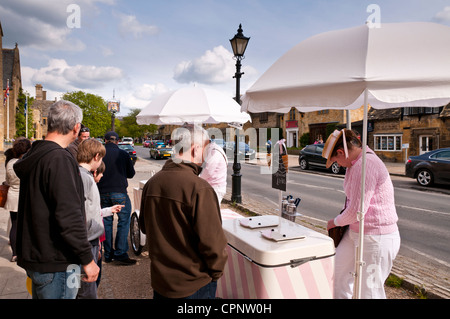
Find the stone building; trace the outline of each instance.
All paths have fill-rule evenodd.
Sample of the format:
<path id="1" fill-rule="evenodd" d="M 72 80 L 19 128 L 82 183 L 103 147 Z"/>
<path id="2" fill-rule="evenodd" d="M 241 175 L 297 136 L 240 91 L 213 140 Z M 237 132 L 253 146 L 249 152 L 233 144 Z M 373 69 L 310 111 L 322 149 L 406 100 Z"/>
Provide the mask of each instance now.
<path id="1" fill-rule="evenodd" d="M 2 152 L 5 148 L 5 139 L 8 144 L 15 137 L 16 131 L 16 120 L 15 122 L 16 110 L 18 104 L 17 97 L 18 99 L 19 90 L 22 85 L 21 79 L 20 58 L 19 49 L 17 43 L 13 49 L 9 49 L 3 48 L 2 40 L 4 33 L 0 22 L 0 46 L 1 50 L 0 59 L 0 82 L 2 89 L 2 95 L 0 113 L 0 149 Z M 9 83 L 9 99 L 3 100 Z"/>
<path id="2" fill-rule="evenodd" d="M 251 124 L 255 129 L 264 128 L 280 128 L 282 137 L 286 139 L 286 143 L 287 147 L 300 147 L 300 138 L 304 133 L 309 133 L 310 144 L 319 139 L 326 140 L 328 131 L 327 127 L 331 126 L 333 128 L 347 123 L 347 110 L 326 110 L 307 112 L 301 112 L 293 107 L 287 114 L 267 112 L 261 113 L 251 113 L 252 122 Z M 350 111 L 350 118 L 352 122 L 362 120 L 363 116 L 363 108 Z"/>
<path id="3" fill-rule="evenodd" d="M 33 139 L 38 139 L 36 140 L 44 139 L 47 133 L 47 116 L 49 107 L 56 101 L 52 100 L 46 100 L 46 91 L 43 90 L 43 86 L 40 84 L 35 84 L 35 99 L 30 107 L 33 109 L 33 126 L 35 131 L 34 134 Z"/>
<path id="4" fill-rule="evenodd" d="M 419 155 L 432 150 L 440 148 L 450 147 L 450 104 L 445 106 L 432 108 L 420 107 L 407 107 L 381 110 L 373 109 L 369 110 L 368 117 L 370 129 L 368 133 L 368 146 L 374 150 L 381 159 L 389 161 L 401 162 L 405 162 L 409 156 Z"/>

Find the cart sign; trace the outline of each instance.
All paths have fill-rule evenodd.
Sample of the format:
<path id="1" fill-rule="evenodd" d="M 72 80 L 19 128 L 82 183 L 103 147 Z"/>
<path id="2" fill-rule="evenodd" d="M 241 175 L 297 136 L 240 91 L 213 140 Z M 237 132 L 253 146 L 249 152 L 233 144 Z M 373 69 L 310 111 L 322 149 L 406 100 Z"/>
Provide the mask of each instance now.
<path id="1" fill-rule="evenodd" d="M 108 101 L 107 106 L 108 112 L 112 112 L 117 113 L 115 112 L 120 112 L 120 102 L 118 101 Z"/>
<path id="2" fill-rule="evenodd" d="M 287 173 L 282 159 L 280 155 L 280 157 L 278 163 L 278 168 L 277 172 L 273 173 L 272 176 L 272 188 L 277 189 L 284 191 L 286 191 L 286 180 L 287 178 L 286 173 Z M 276 165 L 276 159 L 273 164 Z"/>

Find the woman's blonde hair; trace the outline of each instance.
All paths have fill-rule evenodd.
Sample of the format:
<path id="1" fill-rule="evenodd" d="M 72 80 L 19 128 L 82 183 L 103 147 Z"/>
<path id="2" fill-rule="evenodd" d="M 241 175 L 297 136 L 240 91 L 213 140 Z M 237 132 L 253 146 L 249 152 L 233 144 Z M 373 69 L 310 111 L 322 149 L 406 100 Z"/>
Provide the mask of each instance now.
<path id="1" fill-rule="evenodd" d="M 91 138 L 83 141 L 79 144 L 78 149 L 77 159 L 78 163 L 90 163 L 91 161 L 97 154 L 102 158 L 106 155 L 106 150 L 102 143 L 95 139 Z"/>

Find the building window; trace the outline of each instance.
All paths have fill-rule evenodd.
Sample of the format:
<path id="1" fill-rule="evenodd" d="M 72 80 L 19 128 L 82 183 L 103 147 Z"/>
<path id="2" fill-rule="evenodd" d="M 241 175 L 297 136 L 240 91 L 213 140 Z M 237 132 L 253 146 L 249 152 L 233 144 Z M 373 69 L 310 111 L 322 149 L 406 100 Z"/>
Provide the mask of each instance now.
<path id="1" fill-rule="evenodd" d="M 268 112 L 264 112 L 259 114 L 259 119 L 260 123 L 264 123 L 268 122 Z"/>
<path id="2" fill-rule="evenodd" d="M 325 110 L 321 110 L 317 111 L 317 114 L 320 115 L 328 114 L 329 112 L 329 110 L 327 109 Z"/>
<path id="3" fill-rule="evenodd" d="M 400 135 L 375 135 L 374 138 L 374 145 L 375 151 L 401 151 L 402 149 L 402 136 Z"/>
<path id="4" fill-rule="evenodd" d="M 438 114 L 442 111 L 442 107 L 406 107 L 405 106 L 403 115 L 413 115 L 432 114 Z"/>
<path id="5" fill-rule="evenodd" d="M 289 120 L 295 120 L 295 110 L 296 110 L 295 108 L 291 108 L 290 112 L 289 113 Z"/>

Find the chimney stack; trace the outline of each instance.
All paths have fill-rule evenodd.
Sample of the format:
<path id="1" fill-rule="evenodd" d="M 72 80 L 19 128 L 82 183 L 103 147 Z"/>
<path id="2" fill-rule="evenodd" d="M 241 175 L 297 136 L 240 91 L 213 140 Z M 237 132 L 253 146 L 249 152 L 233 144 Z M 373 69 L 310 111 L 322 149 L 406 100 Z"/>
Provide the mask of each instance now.
<path id="1" fill-rule="evenodd" d="M 42 88 L 43 88 L 41 84 L 36 84 L 35 88 L 36 94 L 35 92 L 36 96 L 36 100 L 43 100 L 43 92 Z"/>

